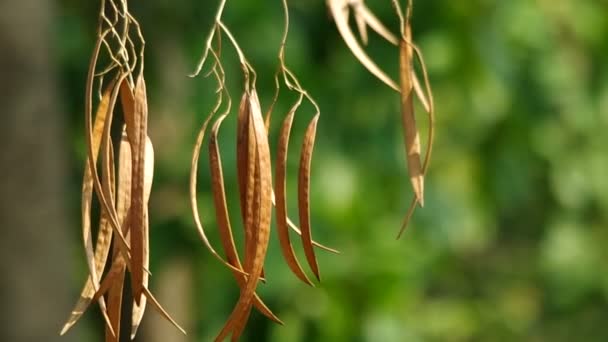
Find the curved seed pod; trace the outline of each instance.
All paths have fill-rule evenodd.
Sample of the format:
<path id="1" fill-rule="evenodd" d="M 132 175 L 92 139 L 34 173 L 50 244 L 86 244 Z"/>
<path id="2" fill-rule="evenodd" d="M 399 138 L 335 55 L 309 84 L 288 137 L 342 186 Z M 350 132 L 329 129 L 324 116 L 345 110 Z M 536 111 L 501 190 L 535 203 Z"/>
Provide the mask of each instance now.
<path id="1" fill-rule="evenodd" d="M 102 274 L 98 270 L 100 264 L 102 272 L 109 252 L 109 246 L 111 239 L 111 235 L 108 237 L 105 229 L 100 229 L 96 249 L 102 252 L 99 259 L 93 258 L 93 253 L 90 228 L 91 214 L 91 206 L 93 186 L 92 171 L 88 163 L 85 165 L 85 173 L 83 181 L 83 186 L 82 209 L 83 237 L 85 241 L 85 250 L 87 253 L 87 258 L 93 279 L 97 278 L 96 283 L 99 283 L 97 274 Z M 111 82 L 105 91 L 99 104 L 93 127 L 93 133 L 92 146 L 93 154 L 87 157 L 94 159 L 94 163 L 97 163 L 98 156 L 101 146 L 101 142 L 105 126 L 105 121 L 109 107 L 110 99 L 115 86 L 115 82 Z M 102 207 L 102 220 L 107 223 L 107 211 Z M 93 261 L 97 265 L 92 264 Z M 99 238 L 102 238 L 101 242 Z"/>
<path id="2" fill-rule="evenodd" d="M 234 241 L 232 231 L 229 220 L 228 212 L 225 195 L 224 183 L 219 148 L 217 142 L 217 136 L 220 126 L 226 115 L 223 115 L 217 120 L 212 128 L 209 143 L 209 166 L 212 182 L 212 191 L 217 222 L 220 233 L 221 241 L 229 263 L 237 268 L 242 269 Z"/>
<path id="3" fill-rule="evenodd" d="M 197 184 L 198 162 L 199 160 L 201 147 L 203 143 L 205 133 L 212 116 L 209 116 L 203 124 L 199 132 L 194 149 L 191 163 L 190 186 L 189 185 L 191 206 L 196 227 L 199 234 L 204 244 L 214 257 L 231 270 L 244 275 L 248 275 L 243 270 L 232 265 L 221 257 L 211 244 L 206 234 L 200 218 L 198 207 L 197 194 Z"/>
<path id="4" fill-rule="evenodd" d="M 92 158 L 88 159 L 92 174 L 94 188 L 101 205 L 108 214 L 108 218 L 114 234 L 118 237 L 116 241 L 128 265 L 130 258 L 130 248 L 121 230 L 112 198 L 112 190 L 110 185 L 106 182 L 101 182 L 99 178 L 96 164 Z M 101 151 L 107 151 L 111 149 L 110 130 L 113 119 L 113 113 L 120 87 L 114 87 L 111 93 L 103 127 L 101 146 Z M 89 149 L 89 155 L 93 155 L 92 144 L 93 139 L 90 122 L 91 122 L 90 112 L 88 110 L 85 119 L 85 123 L 87 134 L 87 145 Z M 106 169 L 103 171 L 109 173 L 108 169 L 115 166 L 109 160 L 109 153 L 103 153 L 102 167 Z M 117 84 L 122 83 L 128 75 L 123 73 L 118 77 Z"/>
<path id="5" fill-rule="evenodd" d="M 301 236 L 304 250 L 307 261 L 317 279 L 320 281 L 320 276 L 316 258 L 312 243 L 312 238 L 310 220 L 310 200 L 309 196 L 310 186 L 310 173 L 313 150 L 319 114 L 317 114 L 312 120 L 306 130 L 301 153 L 298 182 L 298 201 L 300 224 L 302 234 Z"/>
<path id="6" fill-rule="evenodd" d="M 91 229 L 91 208 L 93 189 L 93 184 L 92 171 L 88 159 L 85 165 L 85 169 L 82 188 L 82 205 L 81 210 L 82 226 L 84 246 L 87 258 L 87 263 L 89 267 L 89 276 L 82 290 L 78 301 L 68 319 L 62 328 L 60 335 L 64 334 L 79 320 L 99 286 L 99 278 L 103 271 L 109 253 L 112 231 L 108 221 L 108 214 L 102 206 L 101 211 L 101 215 L 97 240 L 94 252 Z M 91 151 L 87 157 L 93 159 L 93 163 L 97 163 L 104 126 L 110 100 L 111 93 L 115 85 L 114 81 L 108 85 L 98 106 L 92 130 Z M 106 306 L 104 298 L 100 298 L 99 303 L 103 316 L 108 325 L 110 321 L 106 312 Z"/>
<path id="7" fill-rule="evenodd" d="M 209 164 L 212 181 L 212 189 L 216 214 L 216 218 L 220 232 L 223 247 L 226 254 L 228 262 L 236 268 L 242 269 L 242 267 L 234 241 L 228 211 L 224 183 L 223 174 L 217 136 L 221 125 L 226 116 L 224 115 L 217 120 L 212 128 L 209 143 Z M 278 317 L 272 313 L 256 294 L 254 300 L 254 304 L 260 312 L 272 320 L 278 323 L 282 323 Z M 245 285 L 246 279 L 244 275 L 236 272 L 232 272 L 240 288 Z"/>
<path id="8" fill-rule="evenodd" d="M 345 0 L 328 0 L 328 5 L 337 27 L 343 39 L 351 51 L 360 62 L 362 64 L 375 76 L 387 85 L 396 91 L 400 91 L 400 89 L 396 83 L 392 80 L 372 61 L 359 44 L 356 39 L 348 24 L 349 8 Z"/>
<path id="9" fill-rule="evenodd" d="M 144 254 L 144 269 L 149 269 L 150 256 L 149 253 L 149 217 L 148 206 L 153 182 L 154 162 L 154 152 L 152 143 L 149 137 L 146 135 L 145 152 L 144 185 L 144 228 L 144 237 L 142 245 Z M 131 339 L 134 339 L 146 308 L 146 298 L 144 295 L 138 305 L 135 301 L 133 304 L 132 311 L 132 318 Z M 143 286 L 147 289 L 149 280 L 149 273 L 144 272 L 143 277 Z"/>
<path id="10" fill-rule="evenodd" d="M 146 90 L 145 82 L 141 74 L 137 79 L 135 86 L 134 97 L 135 98 L 134 109 L 132 113 L 125 113 L 125 120 L 128 140 L 131 146 L 132 156 L 132 172 L 130 217 L 131 251 L 131 280 L 133 296 L 136 304 L 140 303 L 142 294 L 144 272 L 144 250 L 143 246 L 145 233 L 144 222 L 145 203 L 144 195 L 145 171 L 147 124 L 147 118 L 148 114 Z"/>
<path id="11" fill-rule="evenodd" d="M 226 336 L 247 319 L 255 293 L 258 282 L 262 272 L 263 265 L 267 250 L 269 238 L 272 207 L 272 179 L 270 161 L 270 154 L 268 141 L 258 97 L 254 87 L 250 97 L 251 112 L 250 116 L 255 132 L 257 152 L 257 164 L 259 167 L 259 192 L 256 197 L 256 201 L 255 210 L 259 211 L 259 215 L 253 215 L 260 218 L 255 224 L 257 233 L 252 267 L 249 276 L 245 285 L 242 289 L 237 303 L 230 316 L 215 341 L 222 341 Z"/>
<path id="12" fill-rule="evenodd" d="M 418 48 L 409 41 L 406 41 L 411 47 L 416 54 L 416 56 L 420 63 L 425 83 L 426 94 L 425 98 L 428 99 L 429 108 L 427 112 L 429 119 L 428 134 L 427 143 L 424 160 L 422 164 L 422 174 L 425 175 L 428 169 L 432 153 L 434 137 L 434 127 L 435 117 L 432 93 L 425 64 L 421 53 Z M 418 201 L 416 196 L 414 196 L 411 202 L 396 239 L 399 239 L 405 230 L 412 216 Z M 420 96 L 421 95 L 416 92 Z"/>
<path id="13" fill-rule="evenodd" d="M 423 206 L 424 202 L 423 194 L 424 192 L 424 181 L 420 156 L 421 152 L 420 137 L 415 121 L 413 99 L 413 89 L 411 77 L 412 73 L 412 50 L 406 42 L 402 41 L 400 45 L 400 77 L 402 89 L 401 94 L 401 102 L 402 120 L 404 132 L 408 169 L 411 183 L 418 202 Z"/>
<path id="14" fill-rule="evenodd" d="M 131 182 L 131 150 L 127 138 L 125 129 L 123 127 L 123 133 L 121 139 L 119 150 L 118 171 L 118 182 L 116 208 L 119 221 L 121 223 L 122 231 L 128 238 L 128 233 L 127 216 L 130 202 Z M 121 314 L 123 287 L 126 268 L 123 258 L 118 258 L 119 269 L 118 273 L 117 280 L 110 288 L 108 294 L 108 313 L 112 323 L 111 328 L 115 331 L 115 335 L 111 336 L 106 332 L 106 342 L 117 341 L 120 335 Z M 118 249 L 114 245 L 114 258 L 118 257 Z"/>
<path id="15" fill-rule="evenodd" d="M 289 267 L 295 275 L 305 283 L 309 285 L 314 286 L 302 269 L 294 253 L 289 236 L 289 230 L 287 220 L 286 195 L 286 183 L 287 153 L 290 133 L 294 116 L 294 112 L 292 109 L 284 120 L 284 121 L 281 129 L 276 160 L 275 178 L 276 196 L 276 206 L 277 228 L 282 253 Z"/>
<path id="16" fill-rule="evenodd" d="M 237 174 L 238 178 L 240 206 L 244 232 L 245 266 L 244 271 L 250 271 L 252 259 L 246 256 L 251 255 L 255 233 L 253 227 L 252 207 L 255 176 L 255 156 L 256 152 L 255 137 L 249 119 L 250 106 L 248 93 L 244 92 L 242 96 L 237 119 Z M 262 277 L 264 276 L 262 271 Z"/>

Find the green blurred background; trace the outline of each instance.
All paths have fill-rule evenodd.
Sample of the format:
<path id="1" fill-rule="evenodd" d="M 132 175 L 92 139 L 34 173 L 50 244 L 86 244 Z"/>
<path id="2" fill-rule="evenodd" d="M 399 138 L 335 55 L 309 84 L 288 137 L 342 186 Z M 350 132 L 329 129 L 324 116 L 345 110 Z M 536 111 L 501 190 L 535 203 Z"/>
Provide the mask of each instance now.
<path id="1" fill-rule="evenodd" d="M 608 274 L 606 264 L 608 237 L 608 67 L 608 2 L 600 0 L 415 1 L 413 34 L 425 57 L 433 88 L 437 114 L 435 151 L 426 183 L 426 207 L 417 211 L 402 240 L 394 240 L 412 195 L 405 165 L 398 95 L 375 79 L 358 63 L 342 41 L 323 1 L 290 0 L 291 24 L 286 61 L 320 105 L 321 112 L 312 170 L 312 217 L 314 238 L 343 252 L 339 256 L 317 251 L 323 281 L 312 289 L 293 277 L 280 254 L 277 236 L 273 231 L 266 267 L 267 284 L 259 286 L 261 296 L 286 324 L 276 326 L 256 312 L 248 325 L 244 341 L 608 341 Z M 190 161 L 195 135 L 214 102 L 212 79 L 186 77 L 195 68 L 218 1 L 173 0 L 130 1 L 131 11 L 141 22 L 146 39 L 146 73 L 150 105 L 150 135 L 156 150 L 156 171 L 151 203 L 151 288 L 189 333 L 185 338 L 149 308 L 138 341 L 208 341 L 218 332 L 238 297 L 238 288 L 231 275 L 203 246 L 194 228 L 188 196 Z M 71 296 L 52 319 L 58 329 L 82 285 L 86 272 L 78 222 L 80 183 L 84 161 L 83 107 L 85 78 L 96 30 L 97 1 L 59 0 L 50 23 L 59 100 L 66 128 L 63 143 L 70 152 L 63 200 L 69 201 L 69 224 L 60 228 L 69 238 L 63 264 L 67 269 L 63 284 Z M 223 17 L 257 71 L 261 104 L 266 109 L 273 95 L 273 79 L 283 22 L 281 1 L 230 0 Z M 229 203 L 235 231 L 240 232 L 234 149 L 235 112 L 227 119 L 220 137 Z M 305 105 L 297 116 L 291 143 L 289 188 L 291 217 L 296 218 L 296 176 L 300 140 L 314 109 Z M 200 212 L 214 242 L 219 244 L 210 193 L 205 147 L 199 175 Z M 398 50 L 372 34 L 368 51 L 390 75 L 397 76 Z M 101 341 L 103 328 L 95 307 L 71 333 L 83 341 Z M 232 95 L 237 101 L 241 77 L 232 49 L 225 43 L 226 69 Z M 395 32 L 398 25 L 389 1 L 368 1 L 368 5 Z M 275 147 L 278 124 L 296 97 L 284 90 L 275 111 L 271 148 Z M 418 116 L 423 130 L 427 118 Z"/>

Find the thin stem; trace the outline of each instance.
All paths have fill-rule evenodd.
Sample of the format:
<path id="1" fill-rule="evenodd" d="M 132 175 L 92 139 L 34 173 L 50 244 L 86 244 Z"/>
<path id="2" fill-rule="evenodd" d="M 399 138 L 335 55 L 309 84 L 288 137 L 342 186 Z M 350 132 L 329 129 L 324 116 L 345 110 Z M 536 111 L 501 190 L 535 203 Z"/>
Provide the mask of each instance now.
<path id="1" fill-rule="evenodd" d="M 205 43 L 203 54 L 194 72 L 188 77 L 196 77 L 201 71 L 208 56 L 211 45 L 215 32 L 216 31 L 212 29 Z M 222 0 L 219 6 L 214 21 L 214 26 L 219 23 L 227 0 Z"/>
<path id="2" fill-rule="evenodd" d="M 255 86 L 257 76 L 254 70 L 248 62 L 244 54 L 241 49 L 236 40 L 230 31 L 224 24 L 221 20 L 217 23 L 222 29 L 230 40 L 236 51 L 243 69 L 245 80 L 246 87 L 248 90 L 249 84 Z M 249 76 L 250 72 L 253 76 L 251 80 L 251 84 L 249 81 Z"/>

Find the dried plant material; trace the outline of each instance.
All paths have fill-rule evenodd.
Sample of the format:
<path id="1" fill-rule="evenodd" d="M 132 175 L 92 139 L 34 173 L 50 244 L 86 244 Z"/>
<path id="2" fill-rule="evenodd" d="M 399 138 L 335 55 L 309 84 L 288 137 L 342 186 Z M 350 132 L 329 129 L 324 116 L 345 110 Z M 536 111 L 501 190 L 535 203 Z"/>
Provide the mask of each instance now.
<path id="1" fill-rule="evenodd" d="M 292 108 L 290 112 L 295 113 L 299 108 L 304 98 L 315 108 L 315 116 L 320 115 L 320 109 L 316 102 L 302 86 L 293 72 L 287 67 L 285 59 L 285 48 L 287 40 L 289 25 L 289 12 L 286 0 L 282 0 L 284 12 L 285 24 L 281 46 L 278 57 L 279 59 L 279 69 L 275 75 L 276 93 L 266 118 L 267 123 L 266 126 L 269 126 L 270 117 L 272 109 L 278 98 L 280 87 L 279 76 L 282 76 L 283 82 L 288 89 L 297 93 L 299 97 L 297 101 Z M 287 225 L 300 236 L 303 234 L 287 216 Z M 314 241 L 313 244 L 314 245 L 331 252 L 340 253 L 334 249 L 329 248 Z M 273 198 L 273 202 L 276 206 L 274 202 L 274 195 Z"/>
<path id="2" fill-rule="evenodd" d="M 289 267 L 295 275 L 305 283 L 313 286 L 313 284 L 308 278 L 302 269 L 294 253 L 289 237 L 289 230 L 287 221 L 286 194 L 286 185 L 287 153 L 290 133 L 294 116 L 294 112 L 292 109 L 284 120 L 279 139 L 275 173 L 277 229 L 282 253 Z"/>
<path id="3" fill-rule="evenodd" d="M 205 121 L 199 132 L 195 146 L 191 166 L 190 191 L 191 207 L 193 211 L 193 216 L 197 230 L 204 244 L 214 257 L 215 256 L 222 264 L 234 271 L 243 274 L 245 273 L 241 269 L 237 268 L 227 261 L 223 259 L 211 244 L 205 232 L 200 216 L 198 208 L 197 191 L 196 192 L 197 184 L 198 163 L 200 156 L 200 150 L 202 146 L 206 129 L 212 117 L 210 115 Z"/>
<path id="4" fill-rule="evenodd" d="M 87 153 L 83 184 L 82 211 L 84 244 L 89 270 L 89 276 L 76 306 L 62 330 L 61 335 L 75 324 L 92 302 L 99 301 L 101 311 L 106 323 L 106 341 L 118 341 L 122 308 L 124 282 L 127 270 L 131 274 L 133 297 L 135 302 L 132 314 L 132 336 L 134 336 L 143 316 L 147 300 L 168 320 L 175 323 L 155 300 L 147 288 L 149 275 L 149 226 L 147 206 L 151 190 L 153 175 L 153 158 L 152 144 L 147 135 L 147 102 L 143 77 L 143 52 L 145 43 L 138 23 L 128 10 L 127 0 L 101 0 L 97 39 L 89 65 L 86 85 L 85 110 L 85 130 Z M 118 187 L 114 175 L 117 169 L 111 132 L 116 104 L 120 95 L 122 106 L 124 131 L 120 141 L 120 152 L 118 160 Z M 101 215 L 97 242 L 93 252 L 91 230 L 91 209 L 94 198 L 98 201 Z M 95 82 L 99 84 L 100 98 L 95 117 L 93 117 L 93 86 Z M 110 63 L 99 70 L 97 63 L 103 54 Z M 113 247 L 109 270 L 103 275 L 107 262 L 111 243 Z M 112 81 L 104 88 L 104 77 L 109 77 Z M 139 69 L 138 77 L 133 76 L 135 69 Z"/>
<path id="5" fill-rule="evenodd" d="M 249 137 L 248 140 L 250 144 L 249 149 L 249 164 L 248 169 L 249 175 L 247 183 L 247 190 L 248 200 L 247 200 L 245 229 L 246 233 L 245 238 L 245 270 L 250 272 L 253 265 L 256 247 L 258 233 L 256 224 L 259 220 L 260 211 L 258 209 L 260 205 L 260 198 L 258 195 L 260 192 L 260 167 L 258 162 L 256 136 L 255 128 L 249 119 L 248 130 Z M 264 274 L 264 269 L 262 265 L 260 280 L 265 283 Z M 251 117 L 251 112 L 249 116 Z"/>
<path id="6" fill-rule="evenodd" d="M 147 287 L 143 287 L 143 294 L 147 299 L 152 306 L 164 319 L 168 321 L 175 327 L 183 334 L 186 335 L 186 333 L 184 329 L 172 318 L 160 304 L 158 301 L 149 290 Z"/>
<path id="7" fill-rule="evenodd" d="M 228 262 L 236 268 L 243 269 L 238 254 L 232 235 L 232 230 L 228 213 L 221 160 L 217 138 L 218 132 L 221 124 L 225 118 L 225 114 L 222 117 L 218 118 L 213 127 L 209 143 L 209 164 L 212 181 L 212 190 L 216 212 L 216 218 L 220 232 L 223 248 L 226 253 Z M 253 303 L 260 312 L 275 322 L 281 322 L 268 308 L 256 294 Z M 237 272 L 233 272 L 238 284 L 241 289 L 247 281 L 243 274 Z"/>
<path id="8" fill-rule="evenodd" d="M 271 214 L 272 206 L 271 196 L 272 190 L 272 181 L 270 161 L 270 154 L 265 127 L 258 98 L 254 88 L 252 90 L 250 100 L 251 111 L 250 118 L 255 131 L 257 152 L 256 163 L 259 168 L 259 191 L 254 197 L 254 212 L 258 213 L 253 215 L 259 219 L 255 223 L 257 233 L 252 267 L 245 285 L 241 290 L 240 297 L 233 311 L 215 341 L 222 341 L 241 323 L 247 319 L 258 282 L 261 274 L 269 240 Z M 233 335 L 233 339 L 238 339 L 238 335 Z"/>
<path id="9" fill-rule="evenodd" d="M 408 4 L 405 16 L 402 10 L 398 0 L 391 0 L 399 21 L 401 37 L 399 39 L 389 31 L 383 23 L 372 13 L 362 0 L 327 0 L 328 7 L 340 34 L 347 45 L 358 61 L 362 64 L 375 76 L 391 88 L 400 92 L 401 114 L 404 135 L 409 177 L 413 188 L 414 196 L 398 235 L 400 236 L 409 222 L 415 208 L 416 204 L 424 205 L 424 179 L 430 159 L 434 136 L 434 106 L 425 65 L 421 53 L 412 40 L 410 21 L 412 10 L 412 0 L 408 0 Z M 370 58 L 359 44 L 347 22 L 352 8 L 362 43 L 367 44 L 367 25 L 373 30 L 390 43 L 399 47 L 399 86 Z M 421 149 L 420 137 L 414 113 L 414 95 L 418 98 L 429 119 L 428 137 L 424 159 L 421 163 Z M 414 57 L 420 64 L 424 78 L 424 89 L 414 69 Z"/>
<path id="10" fill-rule="evenodd" d="M 112 232 L 108 222 L 106 211 L 102 208 L 96 247 L 94 252 L 91 231 L 91 207 L 93 191 L 93 184 L 92 171 L 88 159 L 85 165 L 85 169 L 82 190 L 82 205 L 81 209 L 84 246 L 87 258 L 87 263 L 89 267 L 89 275 L 76 305 L 67 321 L 60 332 L 61 335 L 65 334 L 81 317 L 93 296 L 99 286 L 99 281 L 100 275 L 103 271 L 109 253 L 111 237 Z M 91 140 L 91 149 L 93 152 L 89 156 L 96 164 L 100 147 L 102 134 L 111 94 L 115 83 L 113 82 L 108 85 L 98 106 L 97 112 L 93 126 L 93 136 Z M 109 324 L 109 318 L 107 317 L 105 300 L 102 297 L 99 302 L 102 314 Z"/>
<path id="11" fill-rule="evenodd" d="M 413 82 L 414 92 L 422 103 L 428 115 L 429 124 L 428 131 L 428 135 L 424 160 L 421 167 L 419 164 L 419 158 L 414 170 L 410 170 L 410 176 L 415 175 L 418 170 L 420 188 L 418 193 L 414 185 L 414 197 L 411 202 L 397 237 L 398 238 L 402 235 L 410 220 L 417 204 L 423 205 L 423 183 L 429 164 L 432 152 L 434 137 L 434 109 L 433 98 L 426 68 L 422 54 L 419 49 L 412 41 L 411 19 L 413 3 L 409 1 L 405 16 L 402 15 L 402 11 L 397 0 L 393 0 L 393 4 L 397 12 L 400 22 L 402 30 L 402 39 L 400 47 L 400 62 L 402 83 L 407 83 L 409 77 Z M 414 56 L 418 59 L 423 75 L 425 87 L 424 92 L 419 85 L 416 78 L 410 75 L 415 75 L 413 65 L 413 60 Z M 412 132 L 415 128 L 415 123 L 409 122 L 410 128 L 409 136 L 411 137 Z M 408 148 L 408 168 L 410 168 L 410 151 Z M 408 76 L 403 73 L 407 67 L 410 71 Z M 410 86 L 409 90 L 411 99 L 412 90 Z M 407 120 L 404 117 L 404 126 Z M 402 96 L 402 105 L 404 100 Z M 404 88 L 409 85 L 405 84 Z"/>
<path id="12" fill-rule="evenodd" d="M 123 289 L 125 273 L 125 266 L 124 259 L 120 259 L 124 262 L 121 262 L 119 272 L 115 282 L 111 286 L 108 292 L 108 315 L 110 318 L 110 325 L 106 325 L 105 330 L 106 328 L 105 341 L 108 342 L 119 342 L 120 332 L 121 314 L 123 295 Z"/>
<path id="13" fill-rule="evenodd" d="M 350 0 L 351 6 L 354 8 L 355 14 L 360 26 L 368 26 L 387 41 L 394 45 L 398 45 L 399 41 L 390 31 L 369 9 L 362 0 Z M 362 41 L 367 45 L 367 38 L 363 39 L 363 34 L 362 36 Z M 362 27 L 358 30 L 361 31 Z"/>
<path id="14" fill-rule="evenodd" d="M 302 242 L 306 258 L 316 278 L 320 281 L 320 276 L 317 262 L 312 242 L 312 237 L 310 219 L 310 178 L 312 155 L 316 133 L 316 129 L 319 117 L 317 114 L 310 123 L 305 133 L 301 154 L 298 178 L 298 203 Z"/>
<path id="15" fill-rule="evenodd" d="M 367 24 L 365 18 L 362 14 L 362 11 L 358 8 L 362 7 L 362 3 L 360 3 L 354 6 L 355 10 L 354 14 L 355 20 L 357 27 L 361 40 L 364 45 L 367 45 L 368 43 Z"/>
<path id="16" fill-rule="evenodd" d="M 421 65 L 425 84 L 426 96 L 429 101 L 429 109 L 427 112 L 429 120 L 428 134 L 425 155 L 422 165 L 422 176 L 426 175 L 431 158 L 434 139 L 434 127 L 435 119 L 433 99 L 431 88 L 423 58 L 421 53 L 417 47 L 409 42 L 404 42 L 411 46 Z M 415 195 L 410 204 L 396 239 L 399 239 L 405 230 L 412 216 L 418 202 L 417 196 Z"/>
<path id="17" fill-rule="evenodd" d="M 121 271 L 122 281 L 112 284 L 108 293 L 108 300 L 107 315 L 111 323 L 106 325 L 106 341 L 118 341 L 120 334 L 120 314 L 122 302 L 122 283 L 124 280 L 124 266 Z M 105 167 L 102 174 L 102 183 L 110 185 L 110 191 L 109 196 L 113 204 L 115 202 L 116 196 L 114 192 L 115 186 L 115 170 L 113 167 L 109 169 Z M 110 165 L 114 165 L 113 145 L 110 142 L 110 148 L 106 151 Z M 114 245 L 114 254 L 118 254 L 118 248 Z M 107 228 L 100 225 L 100 229 L 109 228 L 109 224 Z M 111 227 L 108 232 L 111 234 Z M 101 267 L 105 266 L 105 260 L 102 266 Z"/>
<path id="18" fill-rule="evenodd" d="M 329 252 L 335 254 L 341 254 L 341 252 L 335 249 L 329 247 L 317 242 L 317 241 L 313 240 L 312 242 L 313 246 L 314 246 L 327 252 Z M 287 224 L 290 229 L 300 236 L 303 235 L 301 231 L 292 220 L 288 217 L 287 218 Z M 276 207 L 276 202 L 274 193 L 273 191 L 272 201 L 274 206 Z"/>
<path id="19" fill-rule="evenodd" d="M 197 178 L 199 158 L 207 127 L 213 117 L 220 109 L 223 103 L 225 90 L 224 83 L 224 74 L 220 64 L 216 63 L 211 71 L 216 77 L 218 84 L 218 99 L 215 106 L 204 122 L 198 134 L 194 149 L 191 163 L 190 186 L 190 193 L 191 207 L 193 211 L 194 220 L 199 234 L 204 244 L 214 257 L 220 261 L 224 265 L 233 271 L 243 275 L 248 275 L 243 271 L 241 267 L 236 267 L 229 262 L 223 259 L 211 244 L 205 232 L 198 208 L 197 191 Z M 227 93 L 228 107 L 225 113 L 229 113 L 231 101 Z M 213 52 L 214 57 L 217 59 L 218 56 Z"/>
<path id="20" fill-rule="evenodd" d="M 313 246 L 334 254 L 341 254 L 341 252 L 340 251 L 330 247 L 324 245 L 317 242 L 313 240 L 312 242 Z M 301 230 L 288 218 L 287 217 L 287 222 L 289 227 L 297 234 L 301 236 L 302 234 Z"/>
<path id="21" fill-rule="evenodd" d="M 257 296 L 256 291 L 259 281 L 264 281 L 264 265 L 269 239 L 272 208 L 276 203 L 272 186 L 272 167 L 268 139 L 272 110 L 278 98 L 281 78 L 286 88 L 299 94 L 299 99 L 292 109 L 283 132 L 279 154 L 277 182 L 281 182 L 278 212 L 281 245 L 290 267 L 300 273 L 299 278 L 312 285 L 297 262 L 289 238 L 289 228 L 302 236 L 307 236 L 287 217 L 285 190 L 287 148 L 291 123 L 303 99 L 311 103 L 316 111 L 313 121 L 317 123 L 319 111 L 318 105 L 301 85 L 295 75 L 285 65 L 284 51 L 289 23 L 287 1 L 282 1 L 285 12 L 285 29 L 279 55 L 279 68 L 275 75 L 276 91 L 274 99 L 264 119 L 255 86 L 257 76 L 231 32 L 221 19 L 226 0 L 222 0 L 219 5 L 212 29 L 206 41 L 202 56 L 192 77 L 199 74 L 210 55 L 214 58 L 207 76 L 214 74 L 218 85 L 218 102 L 205 121 L 197 139 L 193 155 L 190 188 L 191 202 L 196 225 L 204 244 L 218 260 L 231 269 L 240 289 L 239 299 L 216 339 L 220 341 L 231 335 L 233 341 L 238 340 L 244 330 L 253 306 L 270 318 L 280 323 Z M 236 154 L 237 180 L 239 192 L 239 205 L 244 235 L 244 256 L 241 263 L 234 240 L 232 228 L 228 215 L 227 202 L 218 139 L 218 134 L 221 124 L 230 112 L 231 100 L 225 86 L 225 77 L 220 56 L 222 38 L 219 34 L 225 34 L 236 52 L 242 68 L 244 81 L 244 92 L 240 100 L 236 122 Z M 198 211 L 196 197 L 197 170 L 200 152 L 206 128 L 212 118 L 225 103 L 227 108 L 214 123 L 209 142 L 209 161 L 214 207 L 222 245 L 226 256 L 226 261 L 214 250 L 205 234 Z M 312 241 L 308 223 L 307 231 L 309 248 L 316 246 L 337 254 L 337 251 Z M 307 147 L 307 158 L 311 158 L 312 146 Z M 307 143 L 313 145 L 314 133 Z"/>
<path id="22" fill-rule="evenodd" d="M 127 135 L 131 147 L 132 161 L 131 196 L 130 214 L 131 254 L 131 283 L 134 299 L 136 304 L 140 303 L 142 293 L 144 285 L 144 250 L 145 230 L 144 226 L 146 205 L 144 203 L 144 178 L 146 159 L 147 118 L 148 114 L 145 82 L 141 74 L 137 79 L 135 86 L 134 96 L 135 100 L 133 112 L 124 112 Z"/>
<path id="23" fill-rule="evenodd" d="M 252 264 L 252 258 L 255 238 L 253 210 L 253 200 L 256 175 L 256 149 L 255 134 L 249 118 L 250 114 L 250 101 L 248 92 L 244 92 L 242 96 L 237 119 L 237 169 L 241 214 L 245 236 L 244 240 L 245 252 L 245 270 L 250 271 Z"/>
<path id="24" fill-rule="evenodd" d="M 411 75 L 410 77 L 412 78 L 414 90 L 415 93 L 423 107 L 426 112 L 429 113 L 432 111 L 432 100 L 429 100 L 428 96 L 423 89 L 418 78 L 415 73 L 414 69 L 412 67 Z M 428 94 L 428 89 L 426 91 Z M 421 58 L 421 62 L 423 63 L 422 60 Z M 426 84 L 427 80 L 425 80 Z M 407 43 L 410 44 L 412 43 Z"/>
<path id="25" fill-rule="evenodd" d="M 413 96 L 411 76 L 412 62 L 412 50 L 404 41 L 400 45 L 400 68 L 401 94 L 401 111 L 405 142 L 405 146 L 408 168 L 411 184 L 418 202 L 423 206 L 424 202 L 424 181 L 420 156 L 421 151 L 420 138 L 415 119 L 414 112 Z"/>
<path id="26" fill-rule="evenodd" d="M 154 162 L 154 154 L 153 145 L 149 137 L 146 134 L 145 143 L 144 183 L 144 219 L 142 248 L 143 250 L 143 269 L 145 270 L 149 269 L 150 258 L 149 241 L 149 219 L 148 204 L 150 197 L 153 182 Z M 143 296 L 138 304 L 134 299 L 132 309 L 132 316 L 131 339 L 134 339 L 144 314 L 146 306 L 147 297 Z M 149 278 L 150 274 L 148 272 L 143 272 L 142 284 L 144 288 L 148 288 Z"/>
<path id="27" fill-rule="evenodd" d="M 126 131 L 123 129 L 119 150 L 118 171 L 118 182 L 116 208 L 119 221 L 125 235 L 128 235 L 127 225 L 125 223 L 130 202 L 131 184 L 131 149 L 126 135 Z M 108 315 L 111 321 L 111 327 L 116 335 L 108 334 L 109 326 L 106 326 L 106 342 L 117 341 L 120 334 L 121 312 L 122 305 L 124 280 L 126 269 L 126 265 L 124 259 L 120 258 L 119 273 L 117 280 L 110 288 L 108 295 Z M 115 245 L 113 259 L 117 257 L 118 251 Z"/>
<path id="28" fill-rule="evenodd" d="M 383 71 L 372 60 L 363 49 L 357 41 L 353 33 L 348 24 L 348 20 L 350 9 L 349 0 L 328 0 L 328 5 L 332 16 L 343 39 L 351 51 L 359 61 L 362 64 L 376 77 L 388 86 L 397 91 L 401 90 L 396 83 Z"/>
<path id="29" fill-rule="evenodd" d="M 87 253 L 87 259 L 90 265 L 91 255 L 90 240 L 90 211 L 92 200 L 93 188 L 99 198 L 103 209 L 107 214 L 108 220 L 114 232 L 119 237 L 118 242 L 121 248 L 121 252 L 128 256 L 129 252 L 128 245 L 124 237 L 119 228 L 113 206 L 109 204 L 104 193 L 98 172 L 97 163 L 100 148 L 104 151 L 108 151 L 110 147 L 107 137 L 112 120 L 112 115 L 114 108 L 117 89 L 115 85 L 120 83 L 125 76 L 124 74 L 120 75 L 117 81 L 112 81 L 103 96 L 99 104 L 95 119 L 92 116 L 92 95 L 93 81 L 97 58 L 101 45 L 102 36 L 100 36 L 94 50 L 93 56 L 90 63 L 88 72 L 86 90 L 87 96 L 85 100 L 85 125 L 87 148 L 87 164 L 83 184 L 82 208 L 83 228 L 83 233 L 85 240 L 85 250 Z M 104 156 L 104 163 L 108 163 L 107 156 Z M 106 194 L 110 192 L 106 183 Z M 89 267 L 90 273 L 93 268 Z M 96 276 L 92 275 L 95 281 Z M 98 279 L 94 284 L 98 284 Z"/>

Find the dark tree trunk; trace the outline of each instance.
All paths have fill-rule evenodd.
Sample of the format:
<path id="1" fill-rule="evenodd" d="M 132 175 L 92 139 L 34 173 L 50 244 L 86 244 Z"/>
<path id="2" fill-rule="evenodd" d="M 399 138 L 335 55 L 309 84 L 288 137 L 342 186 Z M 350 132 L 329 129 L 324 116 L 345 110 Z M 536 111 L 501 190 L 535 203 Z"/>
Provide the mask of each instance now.
<path id="1" fill-rule="evenodd" d="M 2 234 L 0 241 L 0 341 L 63 341 L 81 341 L 76 331 L 61 339 L 57 334 L 76 297 L 70 290 L 69 233 L 75 229 L 75 220 L 67 220 L 67 151 L 63 117 L 58 110 L 56 73 L 54 68 L 52 39 L 53 1 L 27 0 L 2 0 L 0 4 L 0 228 Z"/>

